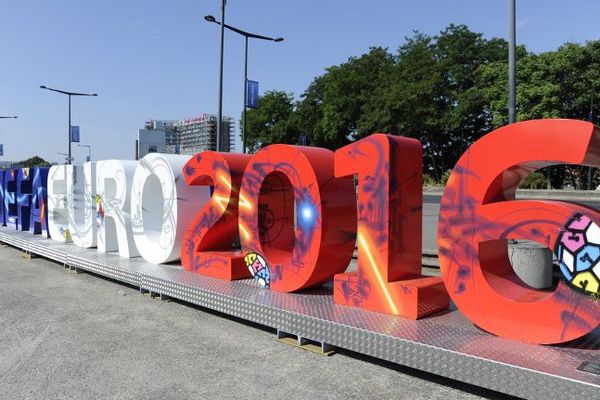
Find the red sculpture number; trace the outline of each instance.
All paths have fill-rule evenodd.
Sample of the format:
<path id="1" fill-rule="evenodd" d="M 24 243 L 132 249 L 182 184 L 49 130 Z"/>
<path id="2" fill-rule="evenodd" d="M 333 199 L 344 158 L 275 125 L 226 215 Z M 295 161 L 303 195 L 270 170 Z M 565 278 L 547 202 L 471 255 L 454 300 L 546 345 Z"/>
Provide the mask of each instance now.
<path id="1" fill-rule="evenodd" d="M 358 175 L 358 271 L 336 275 L 334 283 L 334 303 L 353 306 L 414 319 L 448 308 L 449 300 L 441 278 L 421 276 L 422 210 L 422 147 L 418 140 L 381 134 L 375 134 L 337 150 L 335 154 L 335 173 L 337 177 Z"/>
<path id="2" fill-rule="evenodd" d="M 250 158 L 250 155 L 205 151 L 194 156 L 184 167 L 184 176 L 188 185 L 209 185 L 213 187 L 213 193 L 210 200 L 191 223 L 184 236 L 181 257 L 183 267 L 201 274 L 228 280 L 252 277 L 246 267 L 242 252 L 232 250 L 232 243 L 238 236 L 238 200 L 239 188 L 244 170 Z"/>
<path id="3" fill-rule="evenodd" d="M 535 120 L 505 126 L 485 136 L 470 147 L 457 163 L 448 181 L 441 203 L 438 231 L 438 246 L 442 275 L 452 300 L 469 319 L 483 329 L 500 336 L 535 343 L 561 343 L 581 337 L 598 326 L 600 322 L 600 303 L 571 287 L 561 280 L 554 290 L 535 290 L 523 283 L 514 273 L 507 254 L 507 240 L 513 238 L 527 239 L 537 241 L 562 254 L 557 254 L 565 273 L 572 274 L 573 283 L 592 289 L 593 279 L 575 279 L 582 274 L 593 278 L 592 267 L 599 262 L 600 214 L 596 210 L 579 205 L 556 201 L 514 201 L 517 184 L 533 170 L 554 164 L 581 164 L 600 167 L 600 130 L 590 123 L 570 120 Z"/>

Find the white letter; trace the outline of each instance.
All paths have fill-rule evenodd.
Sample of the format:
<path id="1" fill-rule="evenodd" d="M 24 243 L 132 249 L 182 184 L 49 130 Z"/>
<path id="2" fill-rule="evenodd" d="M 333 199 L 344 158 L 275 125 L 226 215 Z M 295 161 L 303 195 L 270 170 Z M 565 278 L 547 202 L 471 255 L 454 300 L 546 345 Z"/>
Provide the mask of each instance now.
<path id="1" fill-rule="evenodd" d="M 113 160 L 98 161 L 96 166 L 97 214 L 97 247 L 99 252 L 119 251 L 119 256 L 128 258 L 139 256 L 133 240 L 130 217 L 130 185 L 137 163 L 136 161 Z"/>
<path id="2" fill-rule="evenodd" d="M 48 175 L 47 189 L 48 225 L 50 236 L 53 240 L 61 242 L 71 242 L 68 226 L 67 209 L 67 170 L 66 165 L 55 165 L 50 168 Z"/>
<path id="3" fill-rule="evenodd" d="M 156 264 L 174 261 L 180 259 L 181 241 L 187 227 L 197 213 L 210 198 L 209 186 L 186 186 L 182 171 L 183 167 L 192 156 L 150 153 L 141 159 L 133 177 L 131 203 L 133 232 L 136 245 L 141 255 L 146 261 Z"/>
<path id="4" fill-rule="evenodd" d="M 95 162 L 86 162 L 82 166 L 71 165 L 67 166 L 68 176 L 67 184 L 68 202 L 68 225 L 71 238 L 74 244 L 80 247 L 88 248 L 96 246 L 96 217 L 95 213 L 96 205 L 96 178 L 95 174 L 96 166 Z"/>

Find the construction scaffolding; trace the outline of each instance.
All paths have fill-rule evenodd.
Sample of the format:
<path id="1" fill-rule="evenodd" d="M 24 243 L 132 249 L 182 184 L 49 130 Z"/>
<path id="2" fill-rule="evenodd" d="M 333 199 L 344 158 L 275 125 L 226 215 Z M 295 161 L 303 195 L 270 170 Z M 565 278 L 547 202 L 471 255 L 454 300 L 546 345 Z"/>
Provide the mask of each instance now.
<path id="1" fill-rule="evenodd" d="M 180 148 L 179 139 L 177 129 L 175 125 L 164 125 L 165 135 L 165 152 L 169 154 L 179 154 Z"/>
<path id="2" fill-rule="evenodd" d="M 202 115 L 178 121 L 175 125 L 177 135 L 180 154 L 187 154 L 192 155 L 207 150 L 217 151 L 217 115 L 204 113 Z M 222 130 L 221 151 L 229 152 L 235 148 L 234 123 L 233 119 L 229 117 L 223 117 L 222 126 Z"/>
<path id="3" fill-rule="evenodd" d="M 204 113 L 198 116 L 177 121 L 171 120 L 150 120 L 146 121 L 143 129 L 138 130 L 138 137 L 136 143 L 136 159 L 141 158 L 150 153 L 182 154 L 193 155 L 206 150 L 216 151 L 217 125 L 217 115 Z M 222 125 L 221 151 L 230 152 L 235 150 L 235 128 L 233 118 L 224 116 Z"/>

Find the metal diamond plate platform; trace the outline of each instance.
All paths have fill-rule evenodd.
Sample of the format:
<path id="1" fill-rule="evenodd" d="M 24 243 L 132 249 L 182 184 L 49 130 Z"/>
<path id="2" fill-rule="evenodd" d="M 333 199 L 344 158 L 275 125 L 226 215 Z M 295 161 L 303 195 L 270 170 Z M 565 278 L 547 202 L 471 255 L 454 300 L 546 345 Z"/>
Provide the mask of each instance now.
<path id="1" fill-rule="evenodd" d="M 474 326 L 459 312 L 454 309 L 420 320 L 414 321 L 333 304 L 331 288 L 326 286 L 294 294 L 277 293 L 260 287 L 251 280 L 229 282 L 202 276 L 186 271 L 175 265 L 155 265 L 144 262 L 141 258 L 125 259 L 113 254 L 102 254 L 93 249 L 85 249 L 2 227 L 0 231 L 0 241 L 22 249 L 26 252 L 43 256 L 70 267 L 88 271 L 136 286 L 141 289 L 168 296 L 313 340 L 515 396 L 545 399 L 573 398 L 600 399 L 600 327 L 580 340 L 559 346 L 532 345 L 499 338 L 484 332 Z"/>

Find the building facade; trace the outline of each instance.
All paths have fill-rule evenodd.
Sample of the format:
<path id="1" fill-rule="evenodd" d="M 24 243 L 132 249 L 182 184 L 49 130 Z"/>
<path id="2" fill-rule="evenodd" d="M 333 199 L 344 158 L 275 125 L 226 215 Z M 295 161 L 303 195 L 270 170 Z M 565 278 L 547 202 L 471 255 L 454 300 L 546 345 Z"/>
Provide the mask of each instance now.
<path id="1" fill-rule="evenodd" d="M 136 144 L 136 160 L 150 153 L 184 154 L 191 155 L 207 150 L 217 151 L 217 116 L 205 113 L 198 116 L 177 121 L 171 120 L 151 120 L 146 122 L 144 128 L 138 130 L 138 138 Z M 235 150 L 234 121 L 229 117 L 223 117 L 222 130 L 221 151 L 231 152 Z"/>
<path id="2" fill-rule="evenodd" d="M 136 159 L 141 158 L 149 153 L 177 153 L 176 144 L 177 144 L 176 131 L 174 125 L 177 121 L 171 120 L 150 120 L 145 123 L 144 129 L 138 129 L 138 137 L 136 143 Z"/>

